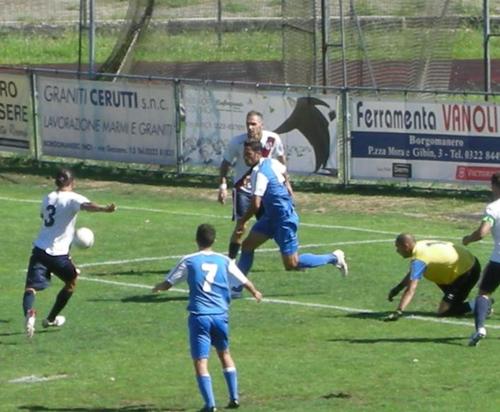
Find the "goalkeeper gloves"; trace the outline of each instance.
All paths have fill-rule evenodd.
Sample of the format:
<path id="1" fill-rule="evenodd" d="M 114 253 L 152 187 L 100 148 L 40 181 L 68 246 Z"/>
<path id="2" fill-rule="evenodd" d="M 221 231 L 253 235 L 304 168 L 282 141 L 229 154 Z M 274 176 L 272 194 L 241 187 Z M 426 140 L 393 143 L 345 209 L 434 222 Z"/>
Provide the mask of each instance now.
<path id="1" fill-rule="evenodd" d="M 397 296 L 404 287 L 405 286 L 401 287 L 399 284 L 393 288 L 389 291 L 388 298 L 388 300 L 392 302 L 394 297 Z"/>
<path id="2" fill-rule="evenodd" d="M 384 321 L 397 321 L 403 315 L 403 311 L 399 310 L 396 310 L 388 315 L 388 316 L 384 318 Z"/>

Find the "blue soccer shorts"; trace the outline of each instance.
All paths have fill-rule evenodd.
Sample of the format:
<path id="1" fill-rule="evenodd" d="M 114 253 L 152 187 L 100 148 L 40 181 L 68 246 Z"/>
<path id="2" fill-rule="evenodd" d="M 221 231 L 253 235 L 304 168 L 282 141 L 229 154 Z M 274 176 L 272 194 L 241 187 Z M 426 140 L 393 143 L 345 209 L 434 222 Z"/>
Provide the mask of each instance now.
<path id="1" fill-rule="evenodd" d="M 281 254 L 285 256 L 289 256 L 292 255 L 298 251 L 299 243 L 297 234 L 298 226 L 298 216 L 294 213 L 288 217 L 280 219 L 276 218 L 271 218 L 265 214 L 254 224 L 251 230 L 261 233 L 270 238 L 273 238 L 279 247 Z"/>
<path id="2" fill-rule="evenodd" d="M 32 288 L 36 290 L 42 290 L 47 288 L 50 284 L 51 278 L 52 273 L 65 282 L 69 282 L 75 279 L 78 275 L 76 268 L 69 255 L 53 256 L 48 254 L 43 250 L 36 247 L 33 248 L 29 263 L 26 281 L 26 288 Z"/>
<path id="3" fill-rule="evenodd" d="M 191 355 L 193 359 L 201 359 L 209 357 L 211 346 L 213 346 L 220 352 L 229 349 L 229 320 L 227 314 L 215 315 L 197 315 L 191 314 L 188 318 L 188 322 L 190 345 Z"/>

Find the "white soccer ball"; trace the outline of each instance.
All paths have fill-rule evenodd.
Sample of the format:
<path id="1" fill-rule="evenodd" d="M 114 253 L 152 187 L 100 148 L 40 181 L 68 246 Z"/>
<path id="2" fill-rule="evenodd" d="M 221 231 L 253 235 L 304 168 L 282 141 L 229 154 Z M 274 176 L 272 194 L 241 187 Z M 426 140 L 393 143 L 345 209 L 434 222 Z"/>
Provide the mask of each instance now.
<path id="1" fill-rule="evenodd" d="M 84 249 L 92 247 L 94 243 L 94 234 L 91 229 L 84 227 L 80 227 L 82 228 L 77 229 L 74 236 L 73 243 L 76 246 L 80 248 L 84 248 Z"/>

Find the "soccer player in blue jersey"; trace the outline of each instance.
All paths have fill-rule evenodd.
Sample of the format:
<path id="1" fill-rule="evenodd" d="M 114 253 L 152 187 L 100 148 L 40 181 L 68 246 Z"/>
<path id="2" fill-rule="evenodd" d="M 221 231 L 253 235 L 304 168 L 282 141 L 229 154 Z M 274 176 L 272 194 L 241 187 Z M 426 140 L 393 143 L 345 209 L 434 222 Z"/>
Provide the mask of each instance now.
<path id="1" fill-rule="evenodd" d="M 491 310 L 491 306 L 493 302 L 491 295 L 500 285 L 500 172 L 495 172 L 491 178 L 491 188 L 494 200 L 487 205 L 482 219 L 478 228 L 470 234 L 464 237 L 462 241 L 464 245 L 481 240 L 484 237 L 491 232 L 494 240 L 494 245 L 489 262 L 484 271 L 482 279 L 479 286 L 479 292 L 475 302 L 474 313 L 476 330 L 472 335 L 469 342 L 469 346 L 476 346 L 480 340 L 486 337 L 485 321 Z"/>
<path id="2" fill-rule="evenodd" d="M 244 155 L 247 166 L 252 167 L 251 179 L 252 197 L 251 205 L 247 212 L 237 221 L 237 230 L 243 234 L 248 221 L 263 204 L 264 213 L 254 225 L 242 244 L 241 256 L 237 266 L 247 275 L 253 263 L 254 251 L 268 239 L 273 238 L 280 248 L 283 263 L 286 270 L 298 270 L 317 267 L 329 264 L 336 265 L 344 276 L 349 272 L 343 251 L 337 250 L 331 253 L 319 255 L 315 254 L 298 254 L 299 244 L 297 234 L 299 219 L 294 207 L 292 189 L 286 171 L 286 166 L 274 159 L 263 158 L 261 144 L 252 140 L 247 140 L 244 145 Z M 239 288 L 233 288 L 235 294 L 239 292 Z"/>
<path id="3" fill-rule="evenodd" d="M 229 393 L 229 403 L 226 408 L 232 409 L 239 408 L 238 383 L 236 367 L 229 350 L 229 337 L 228 312 L 231 295 L 229 284 L 230 278 L 233 278 L 232 282 L 241 285 L 250 292 L 259 303 L 263 296 L 243 274 L 232 260 L 221 254 L 213 252 L 211 248 L 215 240 L 216 234 L 215 229 L 210 224 L 202 224 L 197 228 L 196 239 L 199 251 L 183 257 L 171 271 L 166 275 L 165 280 L 154 287 L 152 292 L 157 292 L 170 289 L 174 285 L 183 280 L 187 281 L 189 288 L 189 302 L 187 308 L 189 312 L 188 324 L 191 353 L 193 360 L 199 389 L 205 404 L 201 411 L 208 412 L 216 410 L 215 401 L 211 379 L 208 369 L 208 361 L 211 345 L 215 347 L 222 366 Z"/>
<path id="4" fill-rule="evenodd" d="M 437 311 L 437 316 L 456 316 L 463 315 L 472 311 L 472 304 L 466 300 L 470 292 L 478 281 L 481 269 L 478 259 L 463 246 L 439 240 L 426 240 L 416 241 L 413 235 L 406 233 L 401 233 L 395 240 L 396 251 L 403 257 L 411 259 L 409 272 L 403 278 L 400 283 L 389 291 L 388 300 L 391 301 L 404 289 L 396 310 L 386 317 L 384 321 L 396 321 L 402 316 L 405 309 L 411 302 L 415 294 L 419 281 L 425 278 L 435 283 L 443 292 L 443 297 L 439 304 Z"/>
<path id="5" fill-rule="evenodd" d="M 223 154 L 223 160 L 220 166 L 220 183 L 218 197 L 218 201 L 222 204 L 226 203 L 228 186 L 227 183 L 227 176 L 230 168 L 234 169 L 232 196 L 233 198 L 233 220 L 236 221 L 243 216 L 250 204 L 251 200 L 251 195 L 250 180 L 248 175 L 249 169 L 244 160 L 244 142 L 249 139 L 260 141 L 263 149 L 263 157 L 275 158 L 284 164 L 286 163 L 285 150 L 283 144 L 279 135 L 273 132 L 264 129 L 263 120 L 263 116 L 259 111 L 252 110 L 247 113 L 246 118 L 246 133 L 240 134 L 231 139 Z M 242 243 L 243 233 L 236 231 L 236 226 L 231 236 L 228 251 L 228 256 L 232 259 L 236 259 Z"/>
<path id="6" fill-rule="evenodd" d="M 101 206 L 89 200 L 85 197 L 73 191 L 75 185 L 73 173 L 68 169 L 61 168 L 57 173 L 55 179 L 56 189 L 43 198 L 40 213 L 42 224 L 38 236 L 33 243 L 33 247 L 26 278 L 23 300 L 23 307 L 26 333 L 29 338 L 33 337 L 35 330 L 36 313 L 34 306 L 36 293 L 49 287 L 52 273 L 60 278 L 64 283 L 49 314 L 42 322 L 43 328 L 63 326 L 66 318 L 59 314 L 71 298 L 76 286 L 78 271 L 71 259 L 69 253 L 75 230 L 77 215 L 80 210 L 91 212 L 115 212 L 116 206 L 112 203 L 105 206 Z"/>

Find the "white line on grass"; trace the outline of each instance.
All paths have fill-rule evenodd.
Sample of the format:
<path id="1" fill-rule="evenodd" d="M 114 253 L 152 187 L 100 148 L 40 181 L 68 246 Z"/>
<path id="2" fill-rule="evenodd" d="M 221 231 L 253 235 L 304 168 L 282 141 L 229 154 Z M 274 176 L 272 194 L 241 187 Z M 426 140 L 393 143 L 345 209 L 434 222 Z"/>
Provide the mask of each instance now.
<path id="1" fill-rule="evenodd" d="M 143 257 L 139 258 L 105 261 L 79 264 L 78 267 L 84 268 L 88 267 L 103 266 L 133 263 L 164 260 L 179 259 L 186 255 L 171 255 L 169 256 Z M 326 243 L 311 244 L 301 245 L 300 248 L 312 248 L 324 246 L 336 246 L 356 244 L 364 244 L 375 243 L 392 242 L 394 239 L 374 239 L 372 240 L 354 241 L 350 241 Z M 258 253 L 275 252 L 279 251 L 279 248 L 263 248 L 254 251 Z"/>
<path id="2" fill-rule="evenodd" d="M 354 308 L 335 305 L 315 303 L 278 299 L 264 298 L 262 302 L 265 303 L 287 305 L 307 307 L 311 308 L 330 309 L 351 313 L 375 313 L 375 311 L 364 309 Z M 414 315 L 410 315 L 405 318 L 412 320 L 416 320 L 448 324 L 471 327 L 474 327 L 474 323 L 470 322 L 433 317 L 427 317 Z M 79 279 L 98 283 L 124 287 L 131 287 L 151 290 L 152 286 L 142 284 L 121 282 L 102 279 L 98 279 L 84 276 L 80 276 Z M 189 292 L 186 289 L 172 288 L 171 291 L 187 294 Z M 500 325 L 492 325 L 488 324 L 486 328 L 495 329 L 500 329 Z M 244 300 L 254 300 L 251 298 L 244 298 Z"/>
<path id="3" fill-rule="evenodd" d="M 224 219 L 231 219 L 228 215 L 207 214 L 176 211 L 162 209 L 137 207 L 125 206 L 119 205 L 118 209 L 134 211 L 146 211 L 156 213 L 162 213 L 183 216 L 187 216 L 206 217 Z M 301 222 L 300 225 L 306 227 L 310 227 L 328 229 L 342 230 L 381 234 L 391 235 L 395 236 L 399 234 L 399 232 L 372 229 L 349 226 L 335 225 L 330 225 L 310 223 Z M 0 196 L 0 200 L 16 202 L 35 203 L 39 203 L 39 200 L 34 200 L 6 197 Z M 442 238 L 442 236 L 430 235 L 426 234 L 426 235 L 415 234 L 416 237 L 423 238 Z M 456 237 L 444 237 L 448 239 L 463 239 Z"/>

